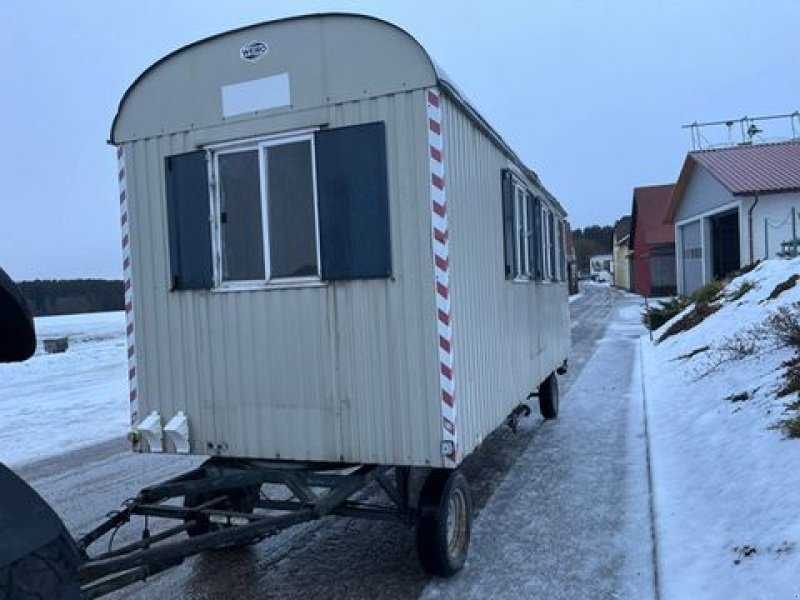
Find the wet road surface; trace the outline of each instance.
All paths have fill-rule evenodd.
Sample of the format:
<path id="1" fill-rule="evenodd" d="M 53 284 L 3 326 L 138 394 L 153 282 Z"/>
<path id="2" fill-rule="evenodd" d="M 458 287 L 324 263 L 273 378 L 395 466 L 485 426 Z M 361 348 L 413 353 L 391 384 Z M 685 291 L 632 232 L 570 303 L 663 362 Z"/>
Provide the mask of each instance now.
<path id="1" fill-rule="evenodd" d="M 618 541 L 625 536 L 625 524 L 620 516 L 625 487 L 627 411 L 613 410 L 585 399 L 570 405 L 571 390 L 600 345 L 610 321 L 633 300 L 606 286 L 590 286 L 571 304 L 572 348 L 569 373 L 560 378 L 562 410 L 560 419 L 547 423 L 537 416 L 523 421 L 516 435 L 501 426 L 464 464 L 477 514 L 468 568 L 454 580 L 436 581 L 425 591 L 431 579 L 417 564 L 413 532 L 403 525 L 335 517 L 294 527 L 251 547 L 217 552 L 187 559 L 182 565 L 114 594 L 113 598 L 375 598 L 462 597 L 501 593 L 512 596 L 523 593 L 525 581 L 538 578 L 547 583 L 541 590 L 564 588 L 564 582 L 574 581 L 581 594 L 563 597 L 614 598 L 623 587 L 624 550 Z M 21 474 L 49 501 L 75 535 L 88 531 L 103 515 L 143 488 L 198 465 L 202 458 L 129 454 L 124 441 L 116 441 L 23 469 Z M 543 489 L 535 504 L 520 517 L 537 523 L 535 539 L 497 535 L 506 528 L 518 529 L 519 504 L 514 501 L 524 483 L 526 493 Z M 587 500 L 570 504 L 569 494 L 586 495 L 594 508 L 585 520 L 568 510 L 582 511 Z M 520 571 L 512 561 L 538 557 L 539 571 Z M 492 560 L 499 566 L 497 552 L 508 554 L 506 569 L 486 568 Z M 116 542 L 134 539 L 139 533 L 130 527 L 120 533 Z M 588 569 L 573 562 L 588 560 L 595 566 Z M 623 370 L 632 356 L 619 359 Z M 498 488 L 504 495 L 492 499 Z M 579 550 L 571 559 L 570 547 Z M 523 583 L 514 583 L 516 577 L 524 577 Z"/>

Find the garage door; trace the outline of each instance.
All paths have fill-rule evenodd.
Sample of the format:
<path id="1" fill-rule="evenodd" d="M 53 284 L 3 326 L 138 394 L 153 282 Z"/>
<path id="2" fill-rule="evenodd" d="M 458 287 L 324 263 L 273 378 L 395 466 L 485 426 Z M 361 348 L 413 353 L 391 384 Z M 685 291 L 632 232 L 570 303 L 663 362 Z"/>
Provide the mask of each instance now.
<path id="1" fill-rule="evenodd" d="M 701 221 L 697 221 L 680 227 L 681 233 L 681 248 L 683 263 L 683 294 L 689 294 L 703 285 L 703 258 L 701 236 Z"/>

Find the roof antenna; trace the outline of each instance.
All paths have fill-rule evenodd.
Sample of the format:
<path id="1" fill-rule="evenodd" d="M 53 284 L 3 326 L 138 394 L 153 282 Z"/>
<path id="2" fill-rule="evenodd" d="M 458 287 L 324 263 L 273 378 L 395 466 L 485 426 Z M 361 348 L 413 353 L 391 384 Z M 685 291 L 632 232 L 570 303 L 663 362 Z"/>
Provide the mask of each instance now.
<path id="1" fill-rule="evenodd" d="M 733 128 L 734 122 L 729 120 L 724 123 L 727 128 L 728 139 L 728 143 L 730 146 L 734 146 L 732 129 Z"/>
<path id="2" fill-rule="evenodd" d="M 747 129 L 747 133 L 750 143 L 752 143 L 752 138 L 758 134 L 762 133 L 764 131 L 754 124 L 756 123 L 751 123 Z"/>
<path id="3" fill-rule="evenodd" d="M 752 145 L 759 142 L 797 140 L 800 136 L 800 111 L 795 111 L 788 114 L 766 115 L 751 117 L 747 116 L 737 119 L 728 119 L 701 123 L 696 121 L 683 125 L 682 129 L 690 129 L 693 151 L 722 147 L 732 147 L 738 145 Z M 764 139 L 761 135 L 765 132 L 758 123 L 776 120 L 783 123 L 778 132 L 779 136 L 771 140 Z M 713 138 L 708 138 L 703 134 L 708 130 L 718 131 L 723 125 L 726 129 L 727 135 L 727 144 L 720 140 L 715 142 Z M 734 126 L 738 125 L 739 131 L 734 133 Z"/>

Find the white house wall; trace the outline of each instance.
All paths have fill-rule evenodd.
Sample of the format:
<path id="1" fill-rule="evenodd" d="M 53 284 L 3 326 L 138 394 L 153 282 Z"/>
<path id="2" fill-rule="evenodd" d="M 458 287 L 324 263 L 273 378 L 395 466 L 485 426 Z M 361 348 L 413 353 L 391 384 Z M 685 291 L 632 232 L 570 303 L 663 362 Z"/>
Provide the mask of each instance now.
<path id="1" fill-rule="evenodd" d="M 698 217 L 715 211 L 736 200 L 733 195 L 716 179 L 698 163 L 694 168 L 689 181 L 684 191 L 681 203 L 675 216 L 675 223 Z"/>
<path id="2" fill-rule="evenodd" d="M 792 239 L 793 233 L 800 236 L 800 193 L 760 195 L 753 211 L 753 260 L 759 260 L 767 258 L 774 258 L 781 249 L 781 242 Z M 748 226 L 748 211 L 755 201 L 752 197 L 743 198 L 743 208 L 740 214 L 740 230 L 746 230 Z M 742 248 L 743 264 L 749 262 L 749 248 L 744 244 Z M 793 206 L 795 210 L 795 229 L 792 228 L 792 210 Z"/>
<path id="3" fill-rule="evenodd" d="M 742 199 L 734 196 L 702 166 L 697 163 L 692 173 L 675 216 L 677 281 L 678 293 L 689 294 L 706 283 L 711 279 L 712 267 L 711 226 L 710 218 L 714 215 L 739 208 L 740 222 L 739 230 L 740 244 L 740 264 L 745 264 L 749 241 L 746 221 L 742 221 Z M 701 257 L 687 258 L 687 250 L 701 248 Z"/>
<path id="4" fill-rule="evenodd" d="M 616 286 L 626 290 L 630 290 L 630 260 L 628 257 L 630 250 L 628 246 L 629 235 L 619 241 L 615 241 L 613 249 L 614 283 Z"/>

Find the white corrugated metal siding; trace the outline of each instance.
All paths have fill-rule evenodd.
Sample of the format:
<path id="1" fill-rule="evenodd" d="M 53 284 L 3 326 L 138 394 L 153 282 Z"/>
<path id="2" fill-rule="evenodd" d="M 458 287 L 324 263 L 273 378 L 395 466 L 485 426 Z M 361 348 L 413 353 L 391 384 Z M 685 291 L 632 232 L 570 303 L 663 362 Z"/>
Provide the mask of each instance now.
<path id="1" fill-rule="evenodd" d="M 454 365 L 459 445 L 463 454 L 468 453 L 502 422 L 512 409 L 550 373 L 562 363 L 569 350 L 568 305 L 566 283 L 540 282 L 513 282 L 505 279 L 504 270 L 501 171 L 510 166 L 507 158 L 449 98 L 445 98 L 443 134 L 444 138 L 451 253 L 451 287 Z M 531 190 L 538 191 L 531 181 L 526 180 Z"/>
<path id="2" fill-rule="evenodd" d="M 194 452 L 219 450 L 232 455 L 401 464 L 425 464 L 439 460 L 439 407 L 436 401 L 435 316 L 429 234 L 427 141 L 424 90 L 332 106 L 328 115 L 331 128 L 379 120 L 386 121 L 393 265 L 392 280 L 337 282 L 322 287 L 232 292 L 168 292 L 169 275 L 163 157 L 195 149 L 193 134 L 177 134 L 127 144 L 135 299 L 134 310 L 137 330 L 140 407 L 142 416 L 157 409 L 166 420 L 181 409 L 189 416 Z M 207 131 L 197 133 L 207 143 L 212 141 Z"/>

